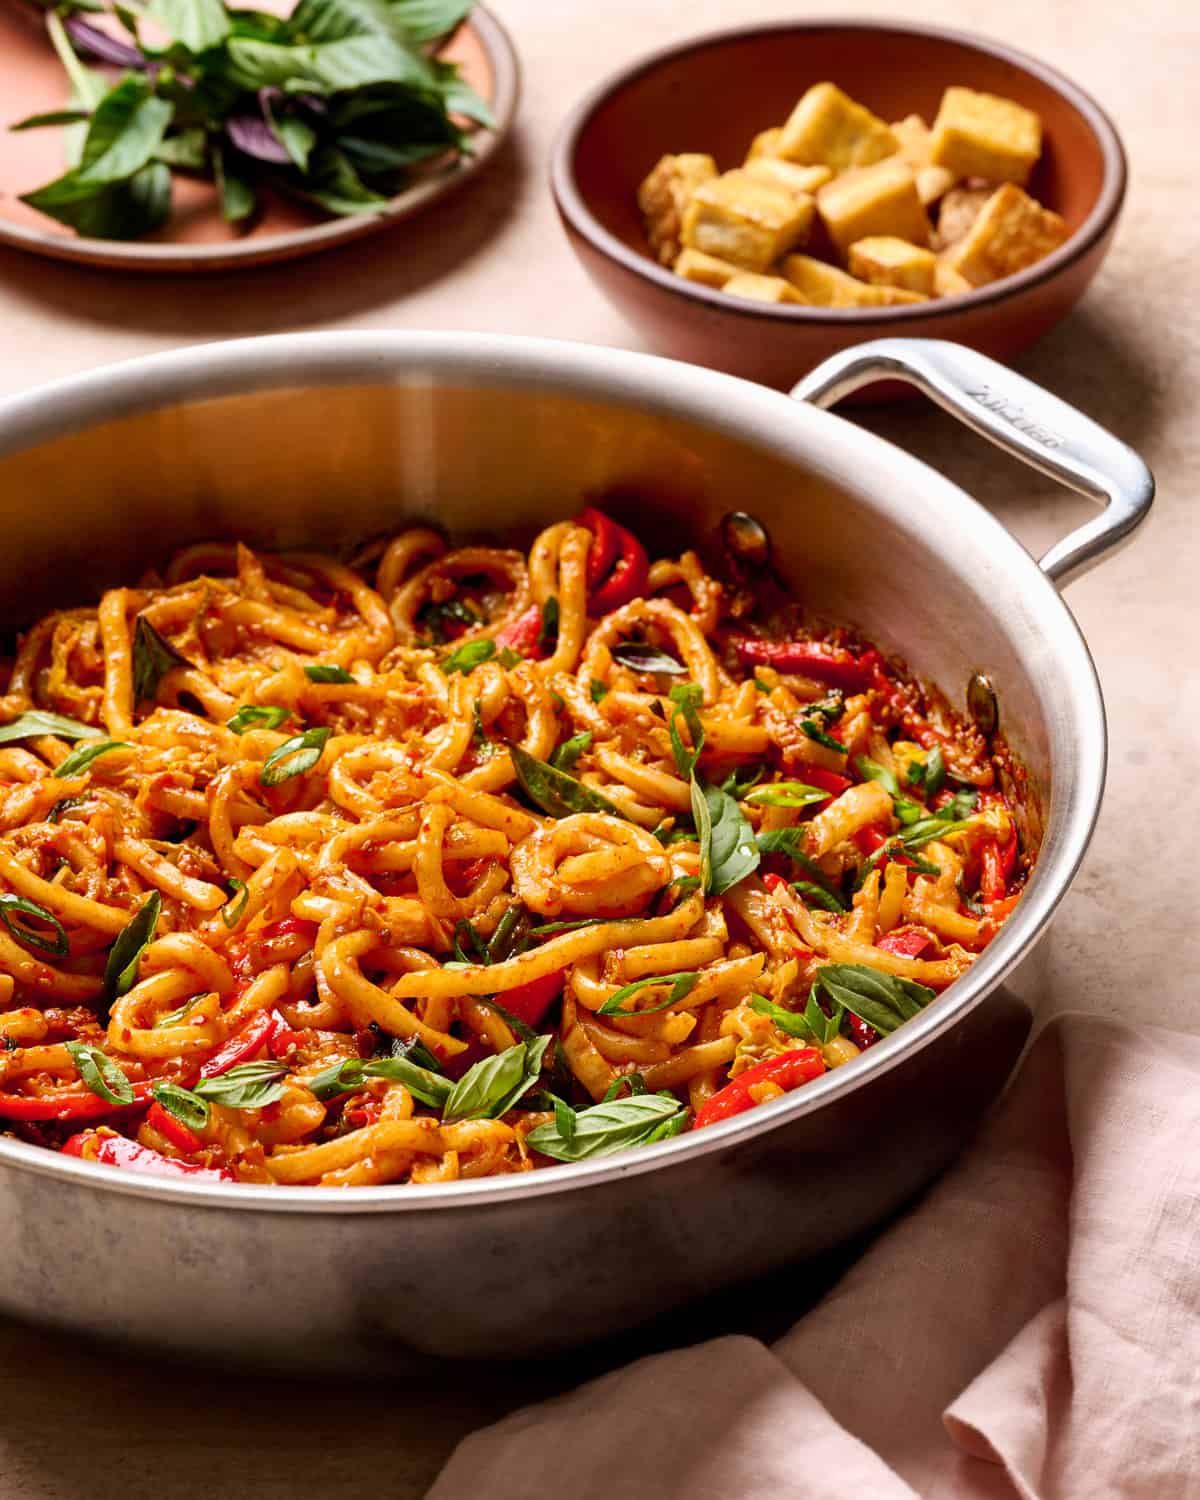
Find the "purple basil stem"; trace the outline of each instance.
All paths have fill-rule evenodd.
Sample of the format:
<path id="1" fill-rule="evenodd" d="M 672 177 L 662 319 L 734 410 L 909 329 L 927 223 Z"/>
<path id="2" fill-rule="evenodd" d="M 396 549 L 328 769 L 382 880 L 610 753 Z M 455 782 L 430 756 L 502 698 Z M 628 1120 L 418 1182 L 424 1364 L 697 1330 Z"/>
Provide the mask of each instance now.
<path id="1" fill-rule="evenodd" d="M 76 15 L 66 18 L 65 27 L 73 43 L 98 61 L 122 68 L 146 69 L 147 59 L 137 47 L 113 37 Z"/>
<path id="2" fill-rule="evenodd" d="M 230 116 L 225 123 L 226 133 L 235 147 L 246 155 L 268 163 L 282 165 L 290 164 L 291 158 L 262 115 L 243 113 Z"/>

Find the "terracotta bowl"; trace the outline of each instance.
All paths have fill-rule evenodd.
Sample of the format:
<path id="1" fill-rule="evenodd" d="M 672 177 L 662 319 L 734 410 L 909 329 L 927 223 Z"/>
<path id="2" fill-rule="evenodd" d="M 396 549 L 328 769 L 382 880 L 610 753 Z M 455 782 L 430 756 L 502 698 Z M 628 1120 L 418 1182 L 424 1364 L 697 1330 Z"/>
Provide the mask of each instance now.
<path id="1" fill-rule="evenodd" d="M 835 351 L 889 333 L 957 340 L 1002 360 L 1011 357 L 1055 325 L 1082 295 L 1108 249 L 1124 197 L 1127 173 L 1124 150 L 1112 122 L 1088 95 L 1050 67 L 1012 48 L 938 27 L 811 21 L 738 28 L 670 47 L 631 65 L 593 91 L 568 117 L 554 149 L 551 183 L 571 243 L 593 279 L 653 347 L 669 355 L 777 386 L 787 386 Z M 932 122 L 945 86 L 958 84 L 1012 98 L 1038 112 L 1044 124 L 1044 149 L 1028 190 L 1064 217 L 1073 233 L 1060 248 L 1031 268 L 974 292 L 924 304 L 882 309 L 836 309 L 752 303 L 684 280 L 655 261 L 646 242 L 636 199 L 638 185 L 663 153 L 709 151 L 724 170 L 740 163 L 755 133 L 784 119 L 807 86 L 828 78 L 888 121 L 916 111 Z"/>

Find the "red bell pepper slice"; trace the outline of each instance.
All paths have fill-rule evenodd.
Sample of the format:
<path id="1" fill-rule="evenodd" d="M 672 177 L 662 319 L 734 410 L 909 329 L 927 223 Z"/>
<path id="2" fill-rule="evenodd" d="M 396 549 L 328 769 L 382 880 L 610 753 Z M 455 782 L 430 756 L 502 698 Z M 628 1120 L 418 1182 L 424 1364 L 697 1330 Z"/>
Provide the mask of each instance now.
<path id="1" fill-rule="evenodd" d="M 151 1106 L 145 1122 L 154 1129 L 180 1151 L 190 1154 L 202 1148 L 203 1143 L 197 1135 L 168 1111 L 156 1100 Z"/>
<path id="2" fill-rule="evenodd" d="M 877 947 L 900 956 L 916 958 L 932 945 L 931 935 L 919 928 L 912 927 L 889 933 L 879 940 Z"/>
<path id="3" fill-rule="evenodd" d="M 0 1117 L 22 1121 L 81 1121 L 129 1112 L 145 1107 L 152 1099 L 150 1083 L 133 1084 L 134 1099 L 129 1104 L 115 1104 L 102 1098 L 85 1087 L 76 1087 L 54 1090 L 35 1096 L 0 1093 Z"/>
<path id="4" fill-rule="evenodd" d="M 576 524 L 585 528 L 592 533 L 593 541 L 588 556 L 586 571 L 586 584 L 589 592 L 595 590 L 604 580 L 612 570 L 620 550 L 619 528 L 606 514 L 589 505 L 576 519 Z"/>
<path id="5" fill-rule="evenodd" d="M 222 1075 L 235 1066 L 249 1060 L 271 1041 L 281 1026 L 286 1030 L 286 1025 L 276 1013 L 263 1011 L 256 1014 L 210 1058 L 201 1066 L 200 1073 L 201 1078 L 212 1078 Z"/>
<path id="6" fill-rule="evenodd" d="M 236 1182 L 234 1173 L 224 1168 L 210 1168 L 170 1158 L 123 1136 L 86 1130 L 71 1137 L 62 1147 L 62 1153 L 108 1165 L 123 1168 L 145 1175 L 168 1177 L 184 1176 L 226 1182 Z"/>
<path id="7" fill-rule="evenodd" d="M 749 1091 L 758 1084 L 772 1083 L 787 1092 L 822 1075 L 826 1070 L 820 1050 L 804 1047 L 792 1049 L 752 1067 L 711 1096 L 696 1114 L 692 1129 L 698 1129 L 752 1109 L 756 1102 Z"/>
<path id="8" fill-rule="evenodd" d="M 623 527 L 609 521 L 617 540 L 617 556 L 607 577 L 589 592 L 588 611 L 593 618 L 603 616 L 623 606 L 644 593 L 648 582 L 649 562 L 645 549 L 633 534 Z"/>
<path id="9" fill-rule="evenodd" d="M 869 676 L 860 659 L 847 649 L 820 642 L 804 641 L 790 641 L 778 642 L 746 637 L 735 642 L 736 650 L 743 664 L 769 666 L 781 672 L 801 674 L 848 692 L 861 692 L 868 686 Z"/>
<path id="10" fill-rule="evenodd" d="M 497 998 L 506 1010 L 528 1026 L 533 1027 L 539 1024 L 563 988 L 565 971 L 557 971 L 505 992 Z"/>
<path id="11" fill-rule="evenodd" d="M 852 1013 L 847 1012 L 846 1019 L 853 1040 L 861 1050 L 865 1050 L 880 1040 L 880 1033 L 860 1018 Z"/>
<path id="12" fill-rule="evenodd" d="M 851 780 L 837 773 L 807 763 L 802 766 L 801 773 L 806 784 L 829 792 L 832 797 L 839 796 L 854 784 Z"/>
<path id="13" fill-rule="evenodd" d="M 1018 838 L 1014 821 L 1008 837 L 1002 845 L 998 839 L 989 838 L 980 845 L 981 872 L 980 897 L 986 903 L 1001 901 L 1006 897 L 1008 883 L 1015 869 L 1018 852 Z M 981 807 L 1004 807 L 1007 811 L 1008 803 L 1001 792 L 989 790 L 980 794 L 979 803 Z"/>
<path id="14" fill-rule="evenodd" d="M 496 633 L 495 641 L 498 648 L 508 648 L 530 659 L 541 659 L 545 654 L 538 645 L 542 627 L 542 609 L 536 604 L 531 606 L 514 619 L 509 621 Z"/>

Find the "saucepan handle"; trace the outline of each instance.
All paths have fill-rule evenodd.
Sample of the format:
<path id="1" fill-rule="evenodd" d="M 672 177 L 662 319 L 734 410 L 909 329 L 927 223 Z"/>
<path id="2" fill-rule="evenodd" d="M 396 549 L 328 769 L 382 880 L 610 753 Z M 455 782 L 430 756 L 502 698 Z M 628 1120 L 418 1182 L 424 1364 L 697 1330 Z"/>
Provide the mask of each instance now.
<path id="1" fill-rule="evenodd" d="M 1055 544 L 1038 562 L 1041 568 L 1060 588 L 1080 576 L 1127 540 L 1151 511 L 1155 481 L 1145 462 L 1130 448 L 1073 407 L 984 355 L 948 341 L 897 338 L 874 340 L 831 356 L 793 388 L 791 396 L 826 409 L 861 387 L 883 379 L 898 379 L 914 386 L 976 432 L 1009 453 L 1070 488 L 1104 505 L 1103 512 Z"/>

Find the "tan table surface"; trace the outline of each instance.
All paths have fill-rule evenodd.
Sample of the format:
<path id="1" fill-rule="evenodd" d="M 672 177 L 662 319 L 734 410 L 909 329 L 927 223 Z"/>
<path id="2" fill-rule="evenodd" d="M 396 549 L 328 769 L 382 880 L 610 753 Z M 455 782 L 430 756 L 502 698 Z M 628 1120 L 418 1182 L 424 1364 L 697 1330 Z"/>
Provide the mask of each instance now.
<path id="1" fill-rule="evenodd" d="M 980 31 L 1035 51 L 1094 92 L 1115 116 L 1132 160 L 1132 189 L 1115 248 L 1089 296 L 1068 322 L 1022 360 L 1022 369 L 1114 430 L 1148 457 L 1159 478 L 1158 512 L 1134 546 L 1071 589 L 1070 602 L 1094 650 L 1108 695 L 1113 743 L 1109 790 L 1100 829 L 1086 864 L 1046 943 L 1054 1004 L 1200 1030 L 1189 973 L 1200 952 L 1193 907 L 1200 805 L 1196 601 L 1200 554 L 1189 509 L 1200 450 L 1194 403 L 1200 378 L 1200 223 L 1195 210 L 1200 14 L 1196 0 L 923 0 L 910 14 Z M 400 230 L 317 260 L 234 278 L 152 280 L 83 272 L 0 251 L 0 395 L 106 362 L 190 342 L 294 329 L 440 327 L 520 332 L 637 346 L 637 338 L 586 281 L 559 231 L 545 181 L 549 146 L 558 122 L 579 92 L 630 56 L 684 35 L 733 23 L 736 12 L 784 18 L 799 8 L 780 0 L 731 7 L 726 0 L 495 0 L 522 53 L 526 89 L 516 138 L 470 193 Z M 465 1373 L 443 1388 L 286 1390 L 260 1377 L 171 1372 L 149 1361 L 82 1350 L 71 1340 L 0 1323 L 0 1500 L 210 1500 L 214 1495 L 279 1500 L 312 1492 L 337 1500 L 378 1492 L 398 1500 L 422 1494 L 457 1436 L 563 1374 Z M 997 511 L 1035 551 L 1076 522 L 1088 507 L 998 456 L 930 408 L 917 405 L 872 414 L 870 424 L 942 468 Z M 809 0 L 805 14 L 845 14 L 845 0 Z M 695 1336 L 730 1314 L 728 1304 L 694 1326 Z M 547 1274 L 570 1274 L 547 1246 Z"/>

